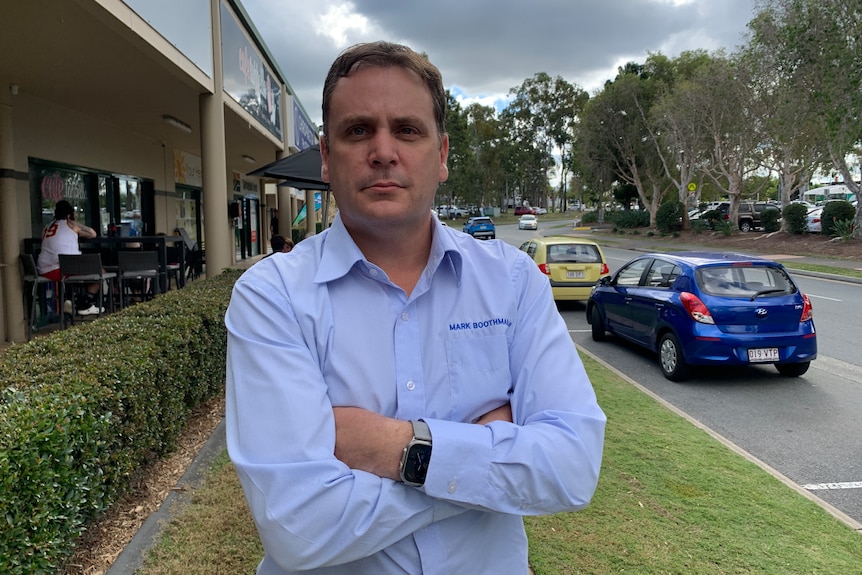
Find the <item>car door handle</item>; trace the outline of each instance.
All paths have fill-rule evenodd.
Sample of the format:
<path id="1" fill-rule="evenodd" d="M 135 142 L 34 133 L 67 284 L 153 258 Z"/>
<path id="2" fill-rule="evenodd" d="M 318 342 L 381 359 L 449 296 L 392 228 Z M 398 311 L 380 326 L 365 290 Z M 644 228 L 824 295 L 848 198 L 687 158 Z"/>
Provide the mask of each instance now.
<path id="1" fill-rule="evenodd" d="M 632 302 L 633 298 L 629 296 L 626 296 L 624 299 L 624 303 L 628 304 Z"/>

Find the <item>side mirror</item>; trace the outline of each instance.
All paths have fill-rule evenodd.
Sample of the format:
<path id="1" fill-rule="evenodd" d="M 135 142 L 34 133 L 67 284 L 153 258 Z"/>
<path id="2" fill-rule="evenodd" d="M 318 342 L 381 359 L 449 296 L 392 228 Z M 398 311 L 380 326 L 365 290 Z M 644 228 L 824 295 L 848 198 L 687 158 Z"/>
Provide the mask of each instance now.
<path id="1" fill-rule="evenodd" d="M 600 278 L 599 283 L 600 285 L 605 286 L 612 285 L 612 276 L 605 276 Z"/>

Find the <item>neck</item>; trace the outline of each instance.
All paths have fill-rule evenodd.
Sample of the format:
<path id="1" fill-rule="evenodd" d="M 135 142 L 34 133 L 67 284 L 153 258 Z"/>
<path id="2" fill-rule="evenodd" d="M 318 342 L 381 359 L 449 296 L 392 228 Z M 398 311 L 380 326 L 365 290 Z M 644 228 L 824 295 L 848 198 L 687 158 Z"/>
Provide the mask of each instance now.
<path id="1" fill-rule="evenodd" d="M 432 228 L 429 222 L 422 226 L 401 232 L 394 230 L 374 230 L 367 234 L 364 230 L 349 230 L 351 236 L 367 260 L 380 267 L 387 275 L 391 281 L 400 287 L 409 295 L 421 276 L 427 264 L 432 244 Z"/>

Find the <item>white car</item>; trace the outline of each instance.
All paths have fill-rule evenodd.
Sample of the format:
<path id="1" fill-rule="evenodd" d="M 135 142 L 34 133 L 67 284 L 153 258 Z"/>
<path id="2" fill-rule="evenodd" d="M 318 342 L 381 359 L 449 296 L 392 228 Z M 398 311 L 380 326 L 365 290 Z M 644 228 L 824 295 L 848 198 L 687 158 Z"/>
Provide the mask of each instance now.
<path id="1" fill-rule="evenodd" d="M 538 215 L 547 214 L 547 209 L 540 207 L 534 207 L 534 213 Z"/>
<path id="2" fill-rule="evenodd" d="M 806 216 L 806 224 L 808 232 L 813 233 L 821 233 L 822 229 L 821 224 L 821 218 L 823 207 L 817 207 L 809 211 Z"/>
<path id="3" fill-rule="evenodd" d="M 518 230 L 528 229 L 537 230 L 538 226 L 538 221 L 535 215 L 529 214 L 525 214 L 520 217 L 518 224 Z"/>

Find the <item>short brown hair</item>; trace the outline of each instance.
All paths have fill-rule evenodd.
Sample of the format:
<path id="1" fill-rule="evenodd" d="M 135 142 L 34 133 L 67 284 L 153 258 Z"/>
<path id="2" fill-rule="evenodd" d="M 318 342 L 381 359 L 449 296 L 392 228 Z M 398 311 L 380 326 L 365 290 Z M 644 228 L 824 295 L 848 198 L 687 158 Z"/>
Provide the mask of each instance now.
<path id="1" fill-rule="evenodd" d="M 362 65 L 381 67 L 401 67 L 416 73 L 426 85 L 432 98 L 434 115 L 439 137 L 443 136 L 445 128 L 446 96 L 442 81 L 442 76 L 438 68 L 431 63 L 426 56 L 417 53 L 407 46 L 383 41 L 358 44 L 343 51 L 332 64 L 325 80 L 323 91 L 322 112 L 324 137 L 328 135 L 328 116 L 332 95 L 339 80 L 348 76 Z"/>

